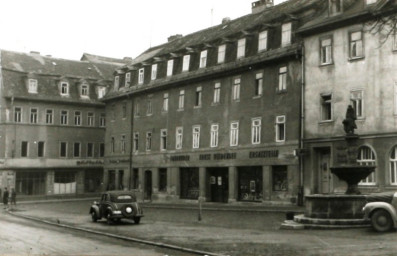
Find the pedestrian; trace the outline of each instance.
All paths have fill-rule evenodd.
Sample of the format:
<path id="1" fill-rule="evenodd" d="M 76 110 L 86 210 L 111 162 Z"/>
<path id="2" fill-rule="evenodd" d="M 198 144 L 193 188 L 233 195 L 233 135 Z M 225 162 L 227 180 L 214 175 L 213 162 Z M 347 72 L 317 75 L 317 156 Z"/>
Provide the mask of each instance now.
<path id="1" fill-rule="evenodd" d="M 10 204 L 12 205 L 13 203 L 16 207 L 16 193 L 15 188 L 12 188 L 11 195 L 11 200 Z"/>
<path id="2" fill-rule="evenodd" d="M 4 209 L 7 209 L 8 207 L 8 201 L 9 193 L 7 189 L 7 187 L 5 187 L 3 194 L 3 199 Z"/>

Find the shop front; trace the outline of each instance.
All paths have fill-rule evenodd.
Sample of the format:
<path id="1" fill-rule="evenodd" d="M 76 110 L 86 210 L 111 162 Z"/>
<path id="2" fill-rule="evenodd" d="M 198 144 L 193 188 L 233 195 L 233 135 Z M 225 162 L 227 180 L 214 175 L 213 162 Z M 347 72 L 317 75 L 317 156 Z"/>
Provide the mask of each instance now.
<path id="1" fill-rule="evenodd" d="M 238 201 L 246 201 L 261 202 L 263 199 L 263 192 L 262 183 L 263 175 L 262 166 L 247 166 L 243 167 L 238 167 Z"/>
<path id="2" fill-rule="evenodd" d="M 209 196 L 210 194 L 209 200 L 212 202 L 220 202 L 227 203 L 228 201 L 229 191 L 228 189 L 229 185 L 228 172 L 228 168 L 223 167 L 219 167 L 215 168 L 213 167 L 211 168 L 207 168 L 208 175 L 209 179 Z"/>

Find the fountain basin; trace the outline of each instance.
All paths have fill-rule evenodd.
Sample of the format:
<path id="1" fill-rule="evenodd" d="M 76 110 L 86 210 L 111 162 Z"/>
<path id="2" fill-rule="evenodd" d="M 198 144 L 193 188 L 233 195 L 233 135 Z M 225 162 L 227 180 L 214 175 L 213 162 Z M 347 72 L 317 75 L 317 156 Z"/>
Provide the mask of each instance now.
<path id="1" fill-rule="evenodd" d="M 358 190 L 358 184 L 361 180 L 366 178 L 369 175 L 375 170 L 376 166 L 372 166 L 350 165 L 346 165 L 348 166 L 344 166 L 332 167 L 330 168 L 332 173 L 336 175 L 339 179 L 344 181 L 347 183 L 348 187 L 345 193 L 346 194 L 351 195 L 356 194 L 358 195 L 362 193 Z"/>

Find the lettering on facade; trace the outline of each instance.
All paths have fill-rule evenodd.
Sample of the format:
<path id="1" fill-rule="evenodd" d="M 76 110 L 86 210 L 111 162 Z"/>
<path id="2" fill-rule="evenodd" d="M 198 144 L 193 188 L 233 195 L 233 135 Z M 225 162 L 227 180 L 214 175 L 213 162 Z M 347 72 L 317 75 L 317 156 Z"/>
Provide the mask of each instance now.
<path id="1" fill-rule="evenodd" d="M 79 160 L 81 161 L 76 161 L 76 164 L 79 165 L 102 165 L 105 163 L 101 160 Z"/>
<path id="2" fill-rule="evenodd" d="M 279 151 L 277 150 L 266 150 L 268 151 L 263 151 L 249 152 L 249 158 L 274 158 L 278 157 L 279 153 Z"/>
<path id="3" fill-rule="evenodd" d="M 231 159 L 236 159 L 237 154 L 235 153 L 216 153 L 218 154 L 213 154 L 213 156 L 214 160 L 218 160 Z"/>
<path id="4" fill-rule="evenodd" d="M 128 163 L 131 161 L 128 159 L 113 159 L 109 160 L 110 165 L 111 164 L 124 163 Z"/>
<path id="5" fill-rule="evenodd" d="M 188 155 L 179 155 L 175 156 L 171 156 L 170 159 L 172 161 L 188 161 L 190 160 L 190 156 Z"/>
<path id="6" fill-rule="evenodd" d="M 211 154 L 200 154 L 199 156 L 199 160 L 211 160 Z"/>

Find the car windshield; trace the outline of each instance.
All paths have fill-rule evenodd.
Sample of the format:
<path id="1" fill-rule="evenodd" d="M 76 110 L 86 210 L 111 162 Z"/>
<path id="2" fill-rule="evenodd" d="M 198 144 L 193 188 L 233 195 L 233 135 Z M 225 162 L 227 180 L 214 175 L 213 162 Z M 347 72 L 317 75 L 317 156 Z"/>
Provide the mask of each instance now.
<path id="1" fill-rule="evenodd" d="M 111 201 L 116 202 L 135 202 L 136 200 L 135 196 L 126 194 L 127 195 L 111 195 Z"/>

